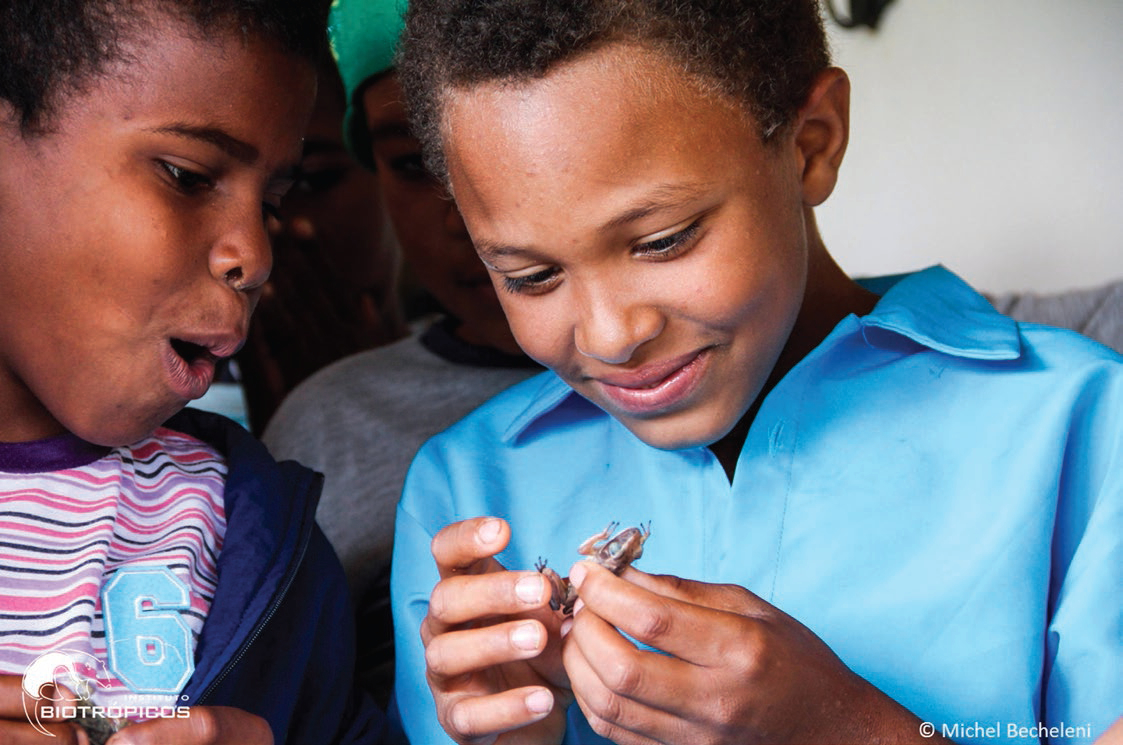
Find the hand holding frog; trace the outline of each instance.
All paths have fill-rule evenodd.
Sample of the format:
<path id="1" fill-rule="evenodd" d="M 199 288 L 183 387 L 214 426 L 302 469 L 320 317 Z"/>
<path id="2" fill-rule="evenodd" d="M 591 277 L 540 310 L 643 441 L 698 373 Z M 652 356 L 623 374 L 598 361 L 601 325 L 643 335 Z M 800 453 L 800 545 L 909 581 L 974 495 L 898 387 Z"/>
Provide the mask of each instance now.
<path id="1" fill-rule="evenodd" d="M 87 732 L 73 720 L 64 720 L 62 712 L 84 701 L 71 691 L 61 688 L 45 689 L 44 695 L 32 700 L 23 690 L 21 675 L 0 675 L 0 743 L 42 743 L 46 745 L 87 744 L 95 741 L 115 745 L 220 745 L 226 743 L 237 743 L 241 745 L 272 745 L 274 738 L 267 722 L 260 717 L 232 707 L 192 707 L 187 718 L 159 718 L 131 725 L 105 740 Z"/>
<path id="2" fill-rule="evenodd" d="M 159 718 L 132 725 L 110 738 L 106 745 L 225 745 L 231 743 L 242 745 L 273 745 L 274 739 L 268 723 L 260 717 L 243 710 L 232 707 L 216 706 L 197 706 L 190 709 L 190 716 L 183 718 Z"/>
<path id="3" fill-rule="evenodd" d="M 745 589 L 734 585 L 714 585 L 667 576 L 649 575 L 630 567 L 619 577 L 590 561 L 575 564 L 569 576 L 581 597 L 564 645 L 563 660 L 575 695 L 591 725 L 599 733 L 623 745 L 635 743 L 856 742 L 868 741 L 927 742 L 919 734 L 920 720 L 852 671 L 809 629 Z M 668 654 L 663 655 L 635 647 L 621 632 Z"/>
<path id="4" fill-rule="evenodd" d="M 560 617 L 549 609 L 550 587 L 544 577 L 536 571 L 509 572 L 493 558 L 510 540 L 510 526 L 496 518 L 478 518 L 448 525 L 433 538 L 432 550 L 441 578 L 432 593 L 428 613 L 421 625 L 421 637 L 426 649 L 427 676 L 442 727 L 459 743 L 526 742 L 544 743 L 560 742 L 565 730 L 565 709 L 573 699 L 560 659 Z"/>
<path id="5" fill-rule="evenodd" d="M 590 537 L 579 546 L 578 553 L 590 557 L 598 564 L 619 575 L 643 554 L 643 546 L 650 534 L 650 526 L 631 527 L 613 534 L 619 524 L 613 521 L 602 531 Z M 551 582 L 551 591 L 550 607 L 554 610 L 561 610 L 564 615 L 571 616 L 577 597 L 577 591 L 567 578 L 563 578 L 547 566 L 546 561 L 540 558 L 535 568 Z"/>
<path id="6" fill-rule="evenodd" d="M 42 707 L 54 705 L 56 701 L 73 701 L 76 697 L 69 691 L 50 689 L 49 693 L 36 700 L 31 699 L 24 693 L 21 675 L 0 675 L 0 743 L 42 743 L 46 745 L 66 745 L 87 741 L 77 725 L 64 719 L 57 708 L 49 715 Z"/>

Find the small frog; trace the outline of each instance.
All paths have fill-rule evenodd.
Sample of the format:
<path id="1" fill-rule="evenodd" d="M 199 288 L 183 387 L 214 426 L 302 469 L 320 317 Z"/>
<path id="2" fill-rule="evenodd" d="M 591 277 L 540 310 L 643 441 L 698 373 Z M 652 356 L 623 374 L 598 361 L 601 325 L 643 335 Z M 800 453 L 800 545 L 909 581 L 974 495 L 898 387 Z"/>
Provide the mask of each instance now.
<path id="1" fill-rule="evenodd" d="M 78 713 L 77 717 L 70 720 L 80 726 L 86 733 L 90 745 L 103 745 L 114 734 L 132 723 L 126 719 L 110 718 L 103 715 L 87 696 L 79 695 L 76 708 Z"/>
<path id="2" fill-rule="evenodd" d="M 642 556 L 644 543 L 650 535 L 650 523 L 636 527 L 629 527 L 613 535 L 619 524 L 613 521 L 602 531 L 590 537 L 579 546 L 578 553 L 589 557 L 618 576 L 633 562 Z M 534 567 L 552 583 L 552 591 L 550 606 L 553 610 L 561 610 L 564 615 L 571 616 L 578 594 L 567 578 L 560 577 L 557 572 L 547 567 L 545 559 L 539 558 Z"/>

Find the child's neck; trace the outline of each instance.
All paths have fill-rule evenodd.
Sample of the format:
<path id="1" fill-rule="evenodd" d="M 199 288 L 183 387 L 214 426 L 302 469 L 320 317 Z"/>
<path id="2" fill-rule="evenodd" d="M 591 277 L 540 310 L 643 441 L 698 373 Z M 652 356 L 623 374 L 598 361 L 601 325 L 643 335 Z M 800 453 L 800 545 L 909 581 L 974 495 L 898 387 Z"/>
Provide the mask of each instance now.
<path id="1" fill-rule="evenodd" d="M 827 252 L 812 223 L 809 252 L 808 279 L 803 302 L 791 333 L 773 369 L 761 391 L 737 424 L 722 438 L 709 446 L 732 484 L 737 462 L 748 433 L 764 398 L 787 373 L 825 339 L 844 317 L 853 314 L 861 316 L 870 312 L 879 298 L 850 279 Z"/>

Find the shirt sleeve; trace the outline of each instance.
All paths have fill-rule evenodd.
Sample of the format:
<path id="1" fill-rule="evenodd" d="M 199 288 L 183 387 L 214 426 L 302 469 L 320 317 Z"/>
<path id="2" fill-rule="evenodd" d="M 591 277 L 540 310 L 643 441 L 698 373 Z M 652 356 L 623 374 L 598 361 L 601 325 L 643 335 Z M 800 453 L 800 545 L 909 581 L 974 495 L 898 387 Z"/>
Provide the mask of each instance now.
<path id="1" fill-rule="evenodd" d="M 1050 728 L 1041 739 L 1051 742 L 1089 742 L 1105 730 L 1123 711 L 1120 695 L 1123 691 L 1123 366 L 1116 364 L 1102 377 L 1076 410 L 1068 444 L 1060 489 L 1054 535 L 1050 611 L 1045 662 L 1044 723 Z"/>
<path id="2" fill-rule="evenodd" d="M 405 734 L 412 743 L 453 743 L 438 722 L 435 706 L 426 678 L 424 648 L 418 631 L 427 612 L 430 593 L 440 577 L 430 550 L 431 539 L 445 522 L 443 505 L 449 502 L 449 482 L 441 467 L 431 457 L 429 448 L 423 448 L 411 466 L 396 517 L 391 582 L 391 600 L 395 633 L 395 696 L 398 715 Z M 422 524 L 414 514 L 426 515 L 427 524 Z"/>

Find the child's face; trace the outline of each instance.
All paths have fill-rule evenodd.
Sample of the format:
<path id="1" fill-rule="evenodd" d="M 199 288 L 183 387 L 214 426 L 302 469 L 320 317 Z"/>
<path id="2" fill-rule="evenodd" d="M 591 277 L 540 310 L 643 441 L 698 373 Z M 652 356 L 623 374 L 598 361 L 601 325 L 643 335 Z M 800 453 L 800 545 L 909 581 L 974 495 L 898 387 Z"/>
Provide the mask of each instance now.
<path id="1" fill-rule="evenodd" d="M 60 104 L 48 135 L 23 140 L 9 110 L 0 102 L 0 408 L 0 441 L 28 441 L 68 430 L 97 444 L 124 444 L 146 435 L 190 400 L 202 396 L 211 381 L 216 357 L 230 355 L 243 343 L 251 311 L 272 263 L 263 216 L 277 206 L 290 181 L 314 93 L 314 67 L 256 38 L 224 37 L 202 42 L 171 19 L 157 18 L 126 51 L 133 56 L 128 65 L 115 67 Z"/>
<path id="2" fill-rule="evenodd" d="M 423 166 L 420 142 L 410 132 L 397 77 L 392 71 L 366 87 L 363 94 L 364 109 L 371 142 L 372 154 L 387 209 L 404 256 L 421 285 L 461 322 L 457 332 L 468 341 L 512 353 L 519 353 L 485 268 L 480 263 L 455 204 Z"/>
<path id="3" fill-rule="evenodd" d="M 362 167 L 347 151 L 342 134 L 344 105 L 342 90 L 321 84 L 306 133 L 298 181 L 290 191 L 284 202 L 282 230 L 290 236 L 302 236 L 301 229 L 294 227 L 294 223 L 305 222 L 311 225 L 315 236 L 315 248 L 333 272 L 337 291 L 347 297 L 360 292 L 372 292 L 381 299 L 390 293 L 396 281 L 399 264 L 396 245 L 386 238 L 382 211 L 378 209 L 379 187 L 377 175 Z M 275 276 L 282 270 L 279 256 Z"/>
<path id="4" fill-rule="evenodd" d="M 523 349 L 654 447 L 677 448 L 714 443 L 729 431 L 757 397 L 787 340 L 801 306 L 808 270 L 808 243 L 801 175 L 804 161 L 791 134 L 766 147 L 745 114 L 728 103 L 706 95 L 657 55 L 634 48 L 609 47 L 556 69 L 543 79 L 515 86 L 485 85 L 450 94 L 445 103 L 445 143 L 453 190 L 480 256 L 487 264 L 516 337 Z"/>

